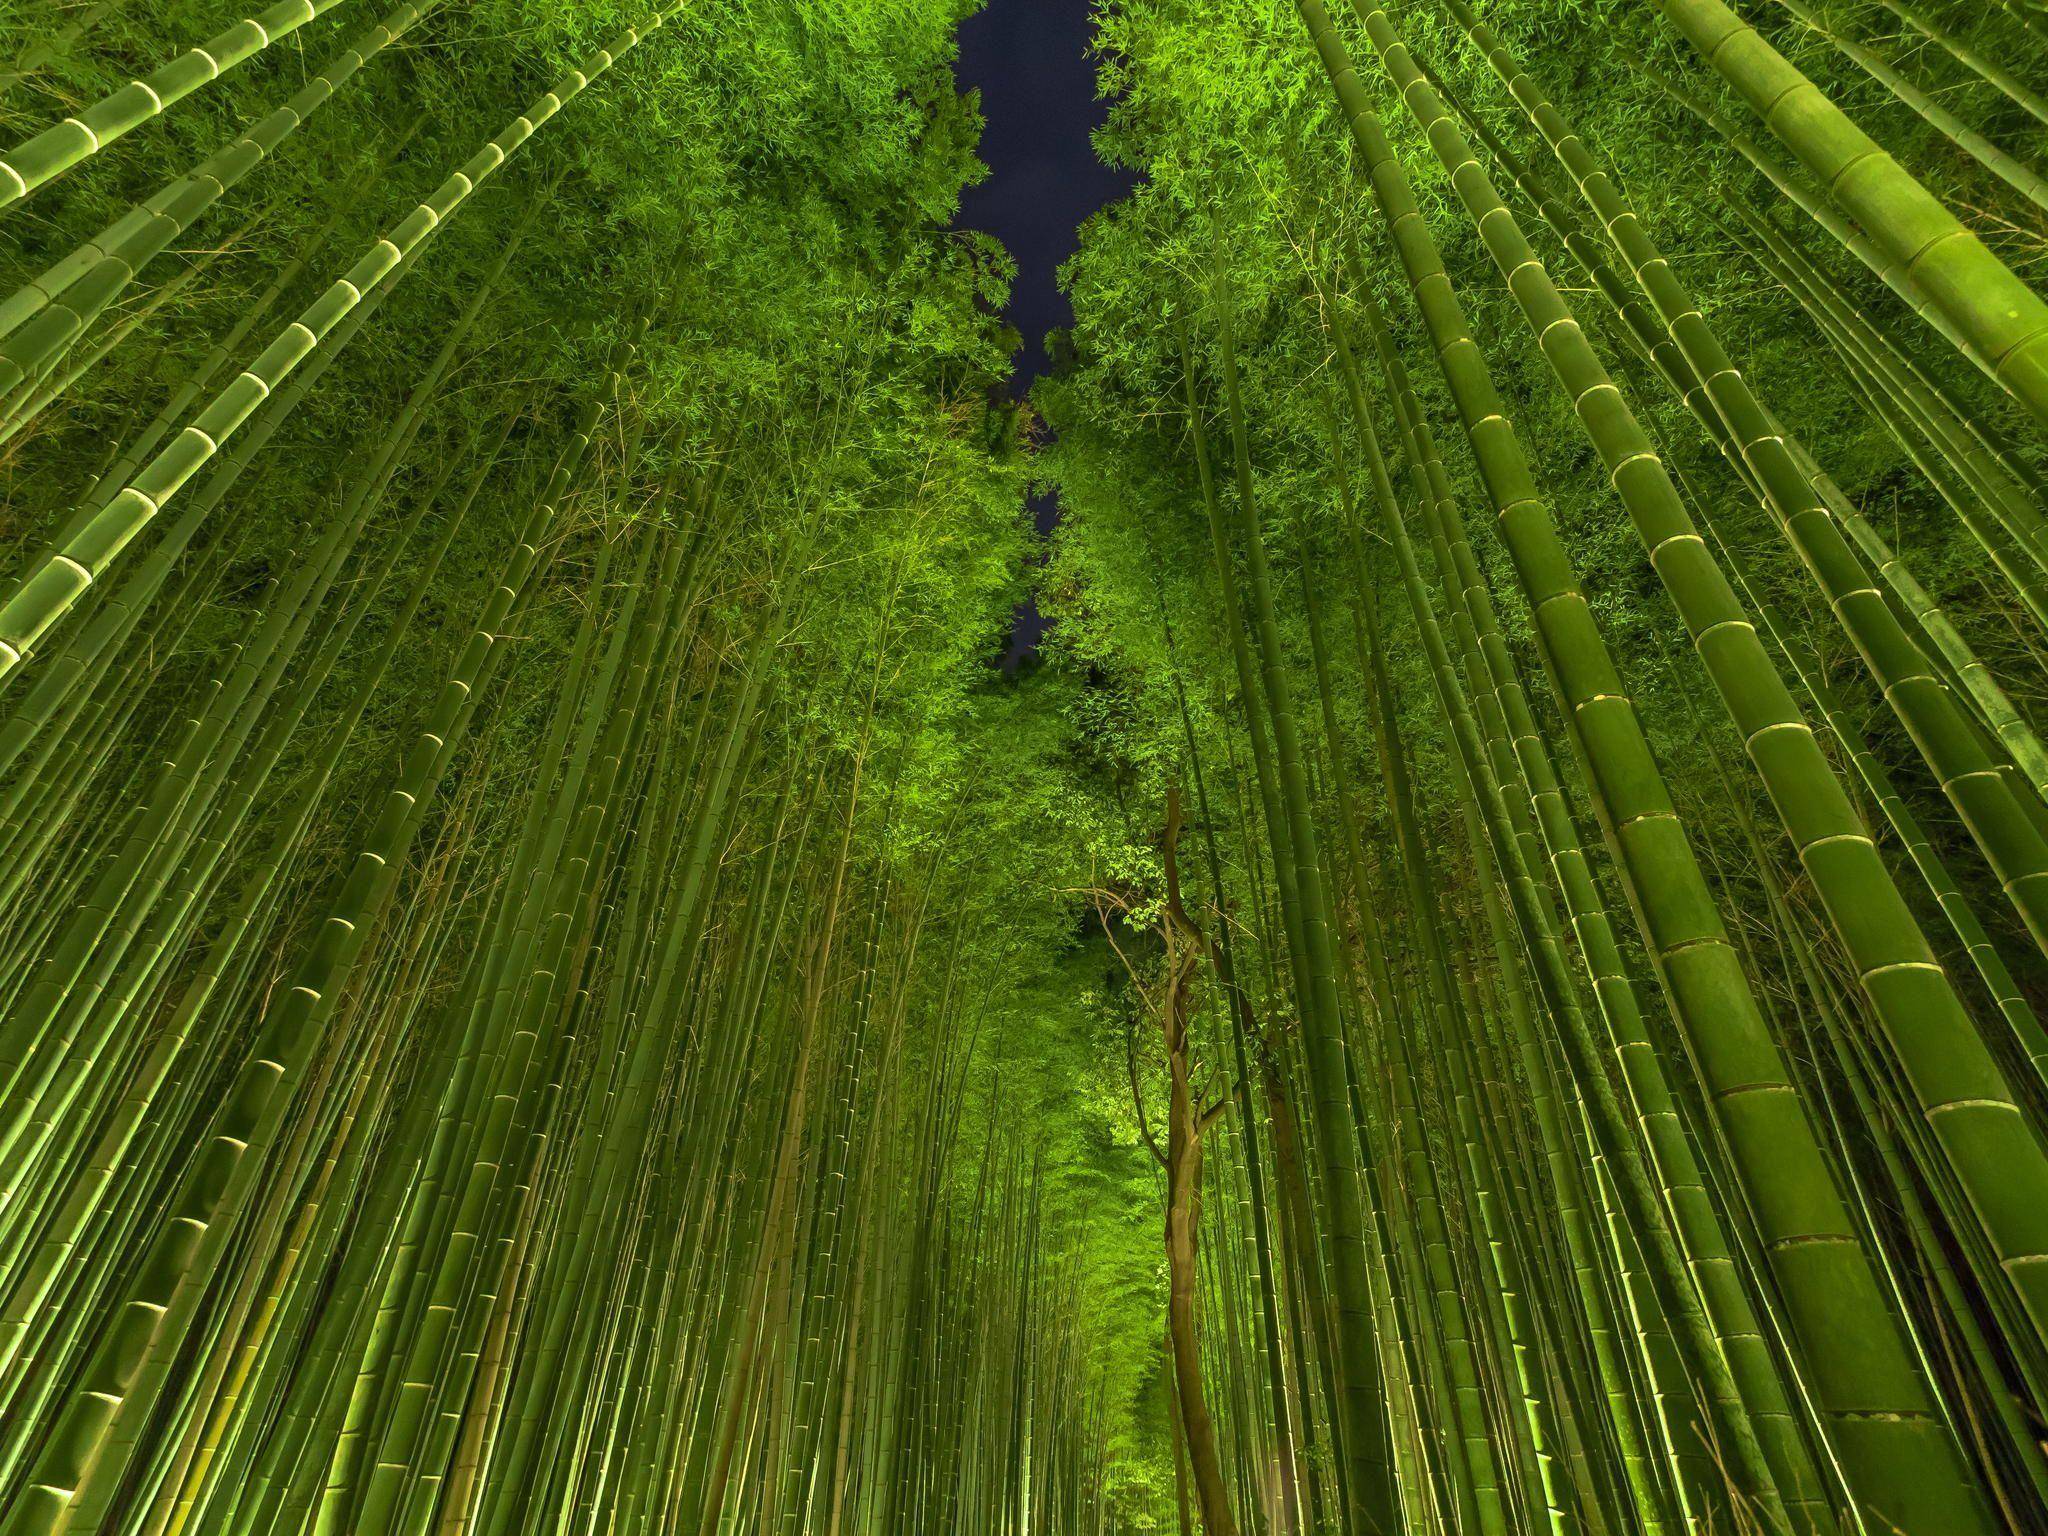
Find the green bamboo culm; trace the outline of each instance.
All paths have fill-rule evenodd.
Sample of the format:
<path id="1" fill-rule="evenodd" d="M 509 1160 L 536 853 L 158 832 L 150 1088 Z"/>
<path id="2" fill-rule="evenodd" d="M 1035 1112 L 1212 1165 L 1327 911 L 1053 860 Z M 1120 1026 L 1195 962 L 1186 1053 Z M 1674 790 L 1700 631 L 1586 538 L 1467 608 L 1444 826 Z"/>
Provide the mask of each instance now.
<path id="1" fill-rule="evenodd" d="M 215 80 L 338 5 L 342 0 L 280 0 L 263 12 L 241 20 L 147 76 L 134 81 L 0 156 L 0 210 L 9 207 L 188 95 Z"/>
<path id="2" fill-rule="evenodd" d="M 1250 611 L 1245 615 L 1257 643 L 1261 682 L 1271 723 L 1284 826 L 1272 835 L 1289 843 L 1301 916 L 1307 992 L 1302 1001 L 1317 1099 L 1332 1106 L 1318 1138 L 1330 1228 L 1339 1358 L 1340 1438 L 1350 1470 L 1350 1491 L 1364 1532 L 1394 1530 L 1399 1517 L 1380 1400 L 1383 1376 L 1370 1333 L 1371 1306 L 1358 1213 L 1362 1198 L 1358 1158 L 1341 1113 L 1347 1078 L 1326 885 L 1287 670 L 1281 654 L 1272 584 L 1257 509 L 1236 365 L 1234 328 L 1228 291 L 1220 287 L 1215 301 L 1226 408 L 1231 428 L 1240 540 L 1246 555 Z M 1231 581 L 1228 565 L 1221 565 L 1218 580 Z"/>
<path id="3" fill-rule="evenodd" d="M 2027 86 L 2009 69 L 1948 29 L 1923 9 L 1901 0 L 1878 0 L 1882 5 L 1898 19 L 1937 44 L 1960 64 L 1986 81 L 2043 125 L 2048 127 L 2048 100 Z"/>
<path id="4" fill-rule="evenodd" d="M 222 1208 L 246 1182 L 243 1173 L 252 1148 L 260 1148 L 279 1122 L 278 1098 L 300 1068 L 391 889 L 394 862 L 402 858 L 421 806 L 439 782 L 494 655 L 503 658 L 501 632 L 535 567 L 550 526 L 575 479 L 597 421 L 600 401 L 585 407 L 457 664 L 406 756 L 403 768 L 314 941 L 266 1022 L 187 1177 L 138 1266 L 133 1288 L 113 1327 L 95 1351 L 11 1508 L 0 1513 L 0 1530 L 18 1536 L 57 1529 L 92 1474 L 114 1421 L 159 1340 L 166 1311 Z M 612 362 L 615 375 L 632 352 L 623 346 Z"/>
<path id="5" fill-rule="evenodd" d="M 2038 944 L 2048 947 L 2048 847 L 2037 817 L 1997 770 L 1995 758 L 1978 743 L 1948 687 L 1874 585 L 1830 508 L 1821 484 L 1803 469 L 1787 437 L 1723 348 L 1720 339 L 1587 142 L 1573 130 L 1532 75 L 1480 28 L 1489 62 L 1566 168 L 1656 311 L 1770 512 L 1814 579 L 1989 863 Z M 1446 0 L 1462 23 L 1478 24 L 1461 0 Z"/>
<path id="6" fill-rule="evenodd" d="M 64 545 L 49 552 L 46 562 L 0 607 L 0 685 L 12 676 L 38 639 L 66 613 L 172 499 L 197 470 L 212 458 L 274 390 L 281 386 L 364 297 L 397 272 L 409 251 L 460 210 L 475 192 L 569 102 L 669 19 L 674 9 L 659 12 L 643 29 L 627 28 L 565 75 L 398 223 L 306 309 Z"/>
<path id="7" fill-rule="evenodd" d="M 0 934 L 0 1536 L 896 1536 L 1970 1536 L 2048 1530 L 2048 1030 L 2048 460 L 2014 360 L 1970 338 L 2003 314 L 1939 239 L 1914 263 L 1869 218 L 1898 185 L 1799 84 L 1758 128 L 1672 25 L 1691 0 L 1584 15 L 1572 0 L 1098 6 L 1085 49 L 1029 7 L 922 0 L 302 4 L 264 41 L 245 26 L 124 132 L 155 67 L 244 13 L 173 0 L 55 0 L 0 27 L 0 133 L 69 155 L 0 225 Z M 2035 205 L 1970 152 L 2030 149 L 2045 0 L 1740 7 L 2019 272 Z M 975 226 L 1054 217 L 1007 156 L 1022 27 L 1101 113 L 1028 125 L 1109 170 L 1058 277 L 1072 317 L 1024 364 L 1043 263 Z"/>
<path id="8" fill-rule="evenodd" d="M 416 0 L 394 10 L 350 44 L 292 97 L 237 140 L 122 217 L 0 303 L 0 397 L 21 395 L 29 383 L 46 377 L 95 318 L 114 304 L 143 268 L 325 105 L 350 78 L 413 27 L 430 7 Z M 33 417 L 25 401 L 6 410 L 10 426 Z M 48 405 L 50 395 L 35 400 L 36 410 Z"/>
<path id="9" fill-rule="evenodd" d="M 2048 180 L 1967 124 L 1899 72 L 1869 47 L 1832 29 L 1799 0 L 1777 0 L 1801 24 L 1827 40 L 1938 132 L 2038 209 L 2048 211 Z"/>
<path id="10" fill-rule="evenodd" d="M 1922 1113 L 1947 1151 L 2038 1330 L 2048 1332 L 2048 1244 L 2048 1197 L 2048 1155 L 2025 1118 L 2004 1075 L 1887 869 L 1878 848 L 1765 649 L 1755 626 L 1693 523 L 1660 457 L 1470 152 L 1450 115 L 1414 67 L 1382 11 L 1373 10 L 1366 22 L 1402 93 L 1449 165 L 1461 167 L 1460 194 L 1577 411 L 1792 838 L 1793 845 L 1898 1056 Z"/>
<path id="11" fill-rule="evenodd" d="M 1925 293 L 1931 306 L 1954 326 L 1962 346 L 2043 426 L 2048 426 L 2048 302 L 2043 301 L 1942 204 L 1722 0 L 1658 0 L 1662 14 L 1710 67 L 1744 99 L 1834 201 L 1852 217 L 1894 270 Z"/>
<path id="12" fill-rule="evenodd" d="M 1398 163 L 1320 0 L 1298 4 L 1360 152 L 1467 431 L 1503 536 L 1537 624 L 1554 684 L 1583 744 L 1609 815 L 1680 1025 L 1721 1120 L 1764 1233 L 1766 1249 L 1837 1449 L 1862 1499 L 1903 1530 L 1990 1529 L 1989 1519 L 1911 1354 L 1893 1322 L 1817 1140 L 1724 930 L 1628 699 L 1461 314 Z M 1861 1319 L 1853 1348 L 1840 1331 L 1841 1318 L 1852 1312 Z"/>

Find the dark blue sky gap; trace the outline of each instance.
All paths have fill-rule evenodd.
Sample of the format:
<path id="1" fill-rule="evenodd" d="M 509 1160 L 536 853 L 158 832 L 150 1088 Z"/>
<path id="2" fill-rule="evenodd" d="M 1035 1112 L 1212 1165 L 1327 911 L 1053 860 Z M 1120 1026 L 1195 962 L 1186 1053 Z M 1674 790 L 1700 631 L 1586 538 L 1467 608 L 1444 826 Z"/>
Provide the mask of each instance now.
<path id="1" fill-rule="evenodd" d="M 1089 0 L 988 0 L 987 7 L 962 24 L 957 72 L 960 89 L 979 88 L 985 124 L 980 153 L 991 174 L 964 194 L 958 224 L 995 235 L 1010 252 L 1019 267 L 1006 315 L 1024 338 L 1013 388 L 1021 398 L 1047 366 L 1043 343 L 1047 330 L 1072 325 L 1072 310 L 1057 283 L 1057 267 L 1077 249 L 1079 225 L 1092 213 L 1130 189 L 1131 177 L 1100 164 L 1088 137 L 1104 118 L 1107 107 L 1095 99 L 1094 66 L 1086 51 L 1090 36 Z M 1035 649 L 1047 626 L 1033 603 L 1020 607 L 1002 666 L 1013 673 Z M 1040 533 L 1048 533 L 1059 516 L 1053 497 L 1034 498 L 1033 511 Z"/>

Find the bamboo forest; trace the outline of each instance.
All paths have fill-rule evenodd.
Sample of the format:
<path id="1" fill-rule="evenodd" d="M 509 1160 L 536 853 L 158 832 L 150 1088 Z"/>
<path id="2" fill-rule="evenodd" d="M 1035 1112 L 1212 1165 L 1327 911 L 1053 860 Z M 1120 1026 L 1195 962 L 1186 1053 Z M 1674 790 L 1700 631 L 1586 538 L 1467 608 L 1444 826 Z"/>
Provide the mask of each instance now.
<path id="1" fill-rule="evenodd" d="M 275 0 L 0 0 L 0 1536 L 2048 1536 L 2048 0 Z M 999 11 L 1025 31 L 1071 10 L 1079 112 L 1048 113 L 1111 192 L 1063 224 L 1032 203 L 1062 324 L 1023 324 L 1024 246 L 967 216 L 1001 188 L 992 103 L 963 41 Z"/>

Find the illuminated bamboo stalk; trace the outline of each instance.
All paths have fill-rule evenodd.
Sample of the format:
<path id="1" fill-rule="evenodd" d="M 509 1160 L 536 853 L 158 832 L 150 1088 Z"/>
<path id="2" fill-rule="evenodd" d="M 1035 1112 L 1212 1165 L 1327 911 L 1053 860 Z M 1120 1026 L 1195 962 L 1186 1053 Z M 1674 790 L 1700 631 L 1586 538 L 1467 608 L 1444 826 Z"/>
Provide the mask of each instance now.
<path id="1" fill-rule="evenodd" d="M 597 416 L 597 404 L 587 406 L 548 487 L 539 498 L 455 671 L 442 690 L 317 938 L 298 966 L 291 986 L 273 1009 L 204 1145 L 196 1150 L 167 1213 L 145 1250 L 112 1326 L 88 1358 L 79 1385 L 62 1405 L 24 1486 L 0 1521 L 7 1536 L 28 1536 L 56 1528 L 90 1476 L 128 1393 L 159 1347 L 162 1321 L 206 1234 L 249 1180 L 249 1149 L 273 1134 L 296 1068 L 301 1070 L 334 1004 L 335 987 L 346 977 L 392 887 L 395 863 L 417 826 L 415 811 L 440 781 L 455 734 L 470 714 L 474 689 L 494 655 L 503 653 L 498 634 L 539 561 L 538 549 L 574 479 Z M 613 359 L 614 372 L 625 365 L 624 351 Z"/>
<path id="2" fill-rule="evenodd" d="M 94 320 L 115 303 L 146 266 L 331 99 L 354 74 L 406 33 L 428 9 L 432 0 L 408 0 L 348 46 L 287 101 L 228 146 L 149 198 L 0 303 L 0 399 L 9 401 L 0 411 L 7 431 L 17 431 L 60 391 L 43 385 Z"/>
<path id="3" fill-rule="evenodd" d="M 2009 70 L 1942 26 L 1918 7 L 1903 0 L 1878 0 L 1882 5 L 1896 17 L 1937 44 L 1959 63 L 1986 81 L 2044 125 L 2048 127 L 2048 101 L 2027 87 Z"/>
<path id="4" fill-rule="evenodd" d="M 1927 295 L 1930 306 L 1953 326 L 1966 351 L 2042 424 L 2048 424 L 2048 303 L 2039 298 L 1942 204 L 1721 0 L 1658 0 L 1663 15 L 1712 69 L 1740 94 L 1881 252 L 1885 266 L 1912 280 Z"/>
<path id="5" fill-rule="evenodd" d="M 199 88 L 210 83 L 335 6 L 341 0 L 280 0 L 263 12 L 240 21 L 147 76 L 134 81 L 0 156 L 0 210 L 12 205 Z"/>
<path id="6" fill-rule="evenodd" d="M 16 670 L 32 646 L 109 569 L 125 547 L 153 521 L 187 481 L 230 440 L 264 400 L 314 354 L 347 315 L 396 272 L 407 253 L 445 222 L 553 116 L 674 14 L 673 8 L 658 13 L 643 29 L 627 28 L 561 79 L 396 225 L 259 354 L 257 358 L 59 549 L 0 608 L 0 683 Z"/>
<path id="7" fill-rule="evenodd" d="M 1452 291 L 1400 165 L 1318 0 L 1298 1 L 1361 153 L 1472 445 L 1567 714 L 1574 720 L 1620 846 L 1624 867 L 1707 1091 L 1718 1103 L 1809 1370 L 1820 1378 L 1815 1389 L 1859 1491 L 1904 1528 L 1987 1529 L 1986 1516 L 1895 1327 L 1824 1158 L 1723 926 L 1626 693 Z M 1891 1404 L 1882 1422 L 1865 1417 L 1873 1361 L 1881 1357 Z M 1848 1310 L 1861 1318 L 1855 1350 L 1842 1348 L 1839 1322 Z"/>
<path id="8" fill-rule="evenodd" d="M 2048 212 L 2048 182 L 2018 159 L 1976 131 L 1868 47 L 1832 29 L 1798 0 L 1778 0 L 1801 24 L 1829 42 L 1954 145 L 2040 210 Z"/>

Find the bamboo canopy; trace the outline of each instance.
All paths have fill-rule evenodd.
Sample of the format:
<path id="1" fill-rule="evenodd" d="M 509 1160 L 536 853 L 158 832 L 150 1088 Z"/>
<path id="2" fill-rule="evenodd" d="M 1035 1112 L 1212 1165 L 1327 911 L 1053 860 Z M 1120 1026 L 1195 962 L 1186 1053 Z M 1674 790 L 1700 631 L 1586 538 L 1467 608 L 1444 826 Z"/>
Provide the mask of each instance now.
<path id="1" fill-rule="evenodd" d="M 973 0 L 286 1 L 244 16 L 195 0 L 33 0 L 0 24 L 0 1536 L 2048 1536 L 2048 13 L 2037 0 L 1106 0 L 1089 6 L 1100 156 L 1130 188 L 1079 230 L 1043 375 L 1020 379 L 1010 252 L 961 221 L 985 110 L 957 73 Z"/>

